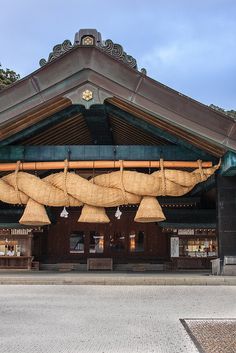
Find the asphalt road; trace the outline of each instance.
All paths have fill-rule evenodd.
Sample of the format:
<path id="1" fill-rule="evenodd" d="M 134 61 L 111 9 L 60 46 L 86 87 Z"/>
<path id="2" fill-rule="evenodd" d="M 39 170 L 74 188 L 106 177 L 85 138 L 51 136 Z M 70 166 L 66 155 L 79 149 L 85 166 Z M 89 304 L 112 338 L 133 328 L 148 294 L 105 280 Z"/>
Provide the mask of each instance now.
<path id="1" fill-rule="evenodd" d="M 198 352 L 179 320 L 181 318 L 236 318 L 236 286 L 98 286 L 73 286 L 56 286 L 0 285 L 0 353 L 22 352 L 27 353 L 86 353 L 138 353 L 195 353 Z"/>

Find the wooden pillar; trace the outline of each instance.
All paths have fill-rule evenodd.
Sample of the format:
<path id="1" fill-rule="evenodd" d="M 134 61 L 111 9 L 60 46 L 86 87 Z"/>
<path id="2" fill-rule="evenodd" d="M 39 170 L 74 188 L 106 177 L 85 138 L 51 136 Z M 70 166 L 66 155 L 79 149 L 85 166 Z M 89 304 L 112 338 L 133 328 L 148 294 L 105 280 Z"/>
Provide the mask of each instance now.
<path id="1" fill-rule="evenodd" d="M 27 269 L 30 270 L 31 270 L 32 264 L 32 257 L 31 259 L 32 253 L 32 241 L 33 235 L 31 231 L 28 235 L 28 249 L 27 253 L 28 259 Z"/>
<path id="2" fill-rule="evenodd" d="M 218 223 L 219 255 L 222 260 L 226 256 L 236 256 L 236 176 L 227 177 L 219 175 L 217 177 L 217 201 Z"/>
<path id="3" fill-rule="evenodd" d="M 32 256 L 32 241 L 33 237 L 32 230 L 28 235 L 28 252 L 27 256 Z"/>

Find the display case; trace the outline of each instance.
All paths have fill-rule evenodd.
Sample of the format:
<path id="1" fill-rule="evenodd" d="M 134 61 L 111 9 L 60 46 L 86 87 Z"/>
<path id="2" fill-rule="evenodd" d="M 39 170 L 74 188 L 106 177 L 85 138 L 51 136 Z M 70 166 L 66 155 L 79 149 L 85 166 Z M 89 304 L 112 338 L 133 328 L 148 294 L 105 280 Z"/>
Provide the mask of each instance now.
<path id="1" fill-rule="evenodd" d="M 216 229 L 206 229 L 172 229 L 166 230 L 170 237 L 170 257 L 174 268 L 181 269 L 208 269 L 211 265 L 210 261 L 218 256 L 218 245 L 216 233 Z"/>
<path id="2" fill-rule="evenodd" d="M 181 237 L 179 240 L 179 256 L 200 257 L 208 257 L 217 256 L 217 242 L 215 237 L 208 238 L 202 237 L 191 238 Z"/>
<path id="3" fill-rule="evenodd" d="M 32 256 L 31 255 L 31 249 L 32 233 L 31 229 L 26 229 L 22 228 L 18 229 L 13 229 L 7 228 L 9 229 L 0 229 L 0 269 L 31 269 Z"/>

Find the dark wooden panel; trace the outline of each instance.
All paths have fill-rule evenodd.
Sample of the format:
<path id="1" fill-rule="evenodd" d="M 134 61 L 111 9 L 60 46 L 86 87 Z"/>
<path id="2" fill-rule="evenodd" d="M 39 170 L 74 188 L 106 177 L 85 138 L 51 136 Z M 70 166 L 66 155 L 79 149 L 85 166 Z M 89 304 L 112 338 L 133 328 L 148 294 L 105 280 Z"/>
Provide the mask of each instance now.
<path id="1" fill-rule="evenodd" d="M 159 226 L 154 223 L 138 223 L 134 222 L 135 211 L 123 211 L 120 221 L 114 217 L 115 209 L 109 209 L 107 213 L 111 221 L 109 224 L 97 224 L 77 223 L 80 213 L 80 209 L 69 209 L 69 218 L 60 218 L 61 209 L 54 209 L 55 216 L 57 220 L 57 223 L 50 226 L 48 230 L 47 245 L 47 258 L 43 257 L 39 260 L 50 263 L 63 262 L 78 262 L 85 263 L 88 257 L 112 257 L 115 263 L 140 262 L 144 261 L 157 262 L 168 259 L 169 255 L 168 246 L 168 240 L 165 234 L 163 234 Z M 70 254 L 69 244 L 70 234 L 75 231 L 83 231 L 85 234 L 85 247 L 84 254 Z M 104 234 L 104 253 L 89 253 L 89 235 L 90 231 L 96 231 Z M 129 234 L 140 231 L 144 232 L 144 251 L 136 252 L 129 252 Z M 125 236 L 124 250 L 115 252 L 109 247 L 110 236 L 115 233 Z"/>
<path id="2" fill-rule="evenodd" d="M 223 177 L 219 175 L 217 178 L 218 204 L 218 221 L 219 243 L 219 252 L 221 258 L 228 255 L 236 255 L 236 201 L 236 177 Z"/>
<path id="3" fill-rule="evenodd" d="M 5 162 L 11 162 L 19 160 L 28 161 L 54 161 L 63 160 L 69 157 L 70 161 L 79 160 L 158 160 L 161 158 L 171 161 L 188 161 L 197 160 L 199 156 L 195 152 L 187 150 L 186 148 L 179 146 L 171 146 L 167 145 L 163 146 L 125 145 L 120 145 L 116 146 L 110 145 L 50 145 L 28 146 L 19 145 L 15 146 L 8 146 L 0 147 L 0 161 Z M 214 158 L 202 158 L 203 161 L 214 161 Z M 53 143 L 51 135 L 51 141 L 47 141 Z"/>
<path id="4" fill-rule="evenodd" d="M 232 152 L 233 151 L 229 151 L 224 155 L 221 167 L 221 174 L 224 176 L 235 176 L 236 174 L 236 153 Z"/>

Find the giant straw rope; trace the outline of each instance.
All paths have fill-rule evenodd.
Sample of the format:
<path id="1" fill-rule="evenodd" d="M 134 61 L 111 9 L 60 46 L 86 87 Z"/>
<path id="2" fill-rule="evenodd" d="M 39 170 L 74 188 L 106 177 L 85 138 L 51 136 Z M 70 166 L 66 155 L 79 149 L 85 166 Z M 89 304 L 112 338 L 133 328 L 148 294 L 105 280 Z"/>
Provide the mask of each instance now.
<path id="1" fill-rule="evenodd" d="M 192 190 L 195 185 L 208 179 L 219 168 L 219 164 L 210 168 L 201 168 L 201 161 L 198 161 L 200 167 L 191 172 L 163 168 L 163 161 L 161 160 L 161 169 L 151 174 L 146 174 L 133 171 L 123 171 L 123 168 L 119 171 L 104 174 L 97 176 L 90 181 L 78 175 L 67 170 L 67 161 L 65 161 L 65 168 L 63 172 L 52 174 L 42 179 L 34 175 L 24 172 L 19 172 L 17 167 L 16 172 L 6 175 L 0 179 L 0 200 L 7 203 L 14 204 L 26 204 L 26 208 L 22 217 L 19 223 L 30 225 L 38 225 L 51 224 L 43 206 L 79 206 L 84 205 L 79 221 L 82 222 L 110 222 L 105 213 L 104 207 L 110 207 L 119 206 L 125 204 L 140 204 L 135 219 L 138 222 L 145 222 L 160 221 L 166 219 L 156 198 L 158 196 L 181 196 Z"/>

